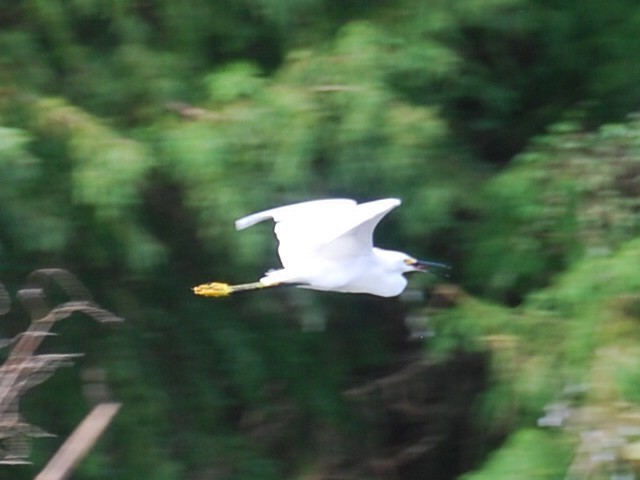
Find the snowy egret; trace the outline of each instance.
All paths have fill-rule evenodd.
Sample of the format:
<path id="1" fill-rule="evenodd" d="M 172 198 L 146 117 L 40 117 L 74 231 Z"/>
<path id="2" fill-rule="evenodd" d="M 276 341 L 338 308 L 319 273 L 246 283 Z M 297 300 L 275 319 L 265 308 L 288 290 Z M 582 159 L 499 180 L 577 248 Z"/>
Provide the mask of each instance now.
<path id="1" fill-rule="evenodd" d="M 237 220 L 235 226 L 238 231 L 269 219 L 275 220 L 275 233 L 279 241 L 278 253 L 284 268 L 267 272 L 258 282 L 237 285 L 215 282 L 194 287 L 193 292 L 199 295 L 216 297 L 229 295 L 235 292 L 266 288 L 282 285 L 291 285 L 318 290 L 357 293 L 366 293 L 384 297 L 398 296 L 405 288 L 408 282 L 403 273 L 417 271 L 427 271 L 431 268 L 450 268 L 445 264 L 418 260 L 404 253 L 374 247 L 372 238 L 375 227 L 387 213 L 401 204 L 400 199 L 390 198 L 360 204 L 348 199 L 330 199 L 305 202 L 276 208 L 256 213 Z"/>

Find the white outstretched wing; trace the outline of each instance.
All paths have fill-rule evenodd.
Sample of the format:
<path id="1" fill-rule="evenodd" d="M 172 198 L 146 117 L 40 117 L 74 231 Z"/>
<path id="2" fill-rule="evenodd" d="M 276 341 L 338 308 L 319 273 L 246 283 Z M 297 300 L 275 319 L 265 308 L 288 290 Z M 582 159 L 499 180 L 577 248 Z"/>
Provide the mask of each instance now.
<path id="1" fill-rule="evenodd" d="M 338 259 L 356 256 L 369 251 L 372 247 L 372 234 L 377 224 L 385 214 L 400 204 L 399 199 L 384 199 L 358 205 L 355 201 L 347 199 L 327 199 L 300 203 L 276 208 L 256 213 L 240 219 L 236 223 L 236 229 L 243 229 L 265 220 L 272 219 L 276 222 L 275 233 L 280 243 L 278 251 L 284 268 L 292 268 L 319 256 L 327 259 Z"/>
<path id="2" fill-rule="evenodd" d="M 338 259 L 357 256 L 363 254 L 369 254 L 373 246 L 373 233 L 377 225 L 386 214 L 401 204 L 401 200 L 394 198 L 388 198 L 365 203 L 356 206 L 344 223 L 335 229 L 333 234 L 334 238 L 318 249 L 318 253 L 327 258 Z"/>
<path id="3" fill-rule="evenodd" d="M 277 223 L 287 219 L 308 217 L 312 215 L 326 215 L 330 213 L 336 213 L 344 209 L 355 207 L 357 203 L 353 200 L 347 199 L 327 199 L 323 200 L 319 200 L 303 202 L 275 208 L 252 214 L 237 220 L 235 226 L 238 231 L 247 228 L 265 220 L 272 219 Z"/>

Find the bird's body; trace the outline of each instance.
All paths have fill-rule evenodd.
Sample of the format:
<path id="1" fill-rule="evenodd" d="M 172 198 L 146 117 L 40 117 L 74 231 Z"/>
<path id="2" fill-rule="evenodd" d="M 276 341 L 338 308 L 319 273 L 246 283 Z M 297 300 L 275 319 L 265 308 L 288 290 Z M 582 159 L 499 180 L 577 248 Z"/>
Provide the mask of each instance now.
<path id="1" fill-rule="evenodd" d="M 348 199 L 331 199 L 306 202 L 270 209 L 247 216 L 236 221 L 236 229 L 240 230 L 269 219 L 275 220 L 275 233 L 279 241 L 278 251 L 283 268 L 267 272 L 257 284 L 248 284 L 246 289 L 267 287 L 285 284 L 291 284 L 310 289 L 354 293 L 366 293 L 386 297 L 399 295 L 408 283 L 403 273 L 424 270 L 429 267 L 446 267 L 445 265 L 418 261 L 404 253 L 373 247 L 373 232 L 379 221 L 390 211 L 400 205 L 401 200 L 390 198 L 360 204 Z M 205 284 L 202 291 L 196 293 L 207 295 L 205 287 L 214 285 L 213 291 L 226 284 Z M 230 293 L 226 289 L 222 295 Z M 216 292 L 210 295 L 219 296 Z"/>
<path id="2" fill-rule="evenodd" d="M 268 271 L 260 281 L 265 284 L 293 284 L 310 289 L 348 293 L 367 293 L 380 296 L 394 296 L 400 294 L 404 289 L 407 283 L 406 278 L 399 272 L 391 276 L 381 255 L 390 251 L 372 249 L 371 253 L 337 260 L 323 258 L 309 260 L 303 269 L 290 268 Z"/>

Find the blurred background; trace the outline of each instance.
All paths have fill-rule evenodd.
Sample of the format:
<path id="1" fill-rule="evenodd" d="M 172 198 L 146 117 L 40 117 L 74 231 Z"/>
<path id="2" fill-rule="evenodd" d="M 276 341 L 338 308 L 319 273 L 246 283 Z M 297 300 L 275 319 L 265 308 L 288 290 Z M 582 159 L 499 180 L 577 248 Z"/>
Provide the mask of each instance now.
<path id="1" fill-rule="evenodd" d="M 22 416 L 58 437 L 33 440 L 32 465 L 0 467 L 1 479 L 32 479 L 92 405 L 83 391 L 83 372 L 103 369 L 112 397 L 124 403 L 109 430 L 73 475 L 74 480 L 334 479 L 635 479 L 640 461 L 640 230 L 640 7 L 636 0 L 185 0 L 0 0 L 0 279 L 12 298 L 34 268 L 59 267 L 74 272 L 103 307 L 126 319 L 124 323 L 104 330 L 81 316 L 58 324 L 49 350 L 87 354 L 20 399 Z M 398 300 L 282 289 L 217 300 L 195 297 L 190 287 L 208 281 L 251 282 L 279 263 L 270 224 L 236 233 L 232 221 L 257 210 L 313 198 L 346 197 L 364 201 L 393 196 L 404 203 L 380 224 L 376 243 L 453 266 L 451 278 L 411 276 L 409 292 Z M 28 327 L 27 313 L 16 302 L 1 322 L 7 339 Z"/>

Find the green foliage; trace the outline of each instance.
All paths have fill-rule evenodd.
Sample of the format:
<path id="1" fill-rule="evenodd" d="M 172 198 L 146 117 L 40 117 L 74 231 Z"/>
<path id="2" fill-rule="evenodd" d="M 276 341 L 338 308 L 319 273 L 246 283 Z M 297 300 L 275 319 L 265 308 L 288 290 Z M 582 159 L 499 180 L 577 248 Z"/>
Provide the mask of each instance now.
<path id="1" fill-rule="evenodd" d="M 585 132 L 562 125 L 557 126 L 546 135 L 537 139 L 528 150 L 517 157 L 512 167 L 496 177 L 487 185 L 484 203 L 485 218 L 472 234 L 470 246 L 473 250 L 468 263 L 467 277 L 474 288 L 502 299 L 520 299 L 527 292 L 548 282 L 551 277 L 582 255 L 594 256 L 606 254 L 640 233 L 640 219 L 637 212 L 636 172 L 640 161 L 640 125 L 635 119 L 624 124 L 604 126 L 596 132 Z"/>
<path id="2" fill-rule="evenodd" d="M 46 253 L 59 252 L 68 241 L 69 227 L 68 220 L 57 215 L 54 207 L 47 200 L 41 184 L 43 170 L 41 161 L 30 153 L 27 148 L 30 141 L 29 135 L 24 130 L 2 127 L 0 131 L 0 202 L 4 206 L 0 215 L 0 225 L 3 232 L 0 236 L 4 249 L 8 249 L 4 255 L 0 247 L 0 258 L 4 257 L 2 262 L 6 265 L 10 262 L 9 255 L 12 246 L 19 245 L 24 251 Z"/>
<path id="3" fill-rule="evenodd" d="M 625 400 L 636 404 L 640 403 L 640 353 L 637 349 L 632 352 L 625 352 L 624 362 L 620 362 L 616 367 L 616 382 L 621 394 L 621 397 Z"/>
<path id="4" fill-rule="evenodd" d="M 149 155 L 141 144 L 120 136 L 111 131 L 94 118 L 84 112 L 61 101 L 47 99 L 34 104 L 34 120 L 37 126 L 36 133 L 50 141 L 57 141 L 62 144 L 72 165 L 72 200 L 77 204 L 95 207 L 98 215 L 102 217 L 114 217 L 120 215 L 138 200 L 139 186 L 151 164 Z"/>
<path id="5" fill-rule="evenodd" d="M 567 333 L 563 356 L 568 367 L 583 372 L 588 368 L 597 349 L 614 344 L 621 348 L 636 344 L 640 337 L 640 330 L 637 326 L 637 314 L 635 310 L 635 295 L 640 283 L 640 276 L 634 266 L 640 252 L 640 246 L 637 239 L 625 243 L 615 255 L 605 257 L 585 258 L 560 277 L 554 286 L 530 296 L 527 302 L 528 307 L 534 309 L 543 309 L 551 314 L 567 318 Z"/>
<path id="6" fill-rule="evenodd" d="M 85 221 L 94 223 L 102 235 L 113 236 L 116 245 L 123 250 L 122 259 L 131 269 L 139 271 L 157 263 L 164 253 L 161 245 L 138 225 L 136 208 L 140 201 L 141 187 L 153 163 L 146 147 L 136 141 L 122 137 L 85 112 L 58 99 L 43 99 L 32 104 L 33 132 L 38 138 L 38 146 L 45 160 L 37 178 L 41 182 L 45 177 L 52 183 L 47 192 L 40 193 L 41 202 L 48 209 L 58 208 L 72 215 L 82 213 Z M 54 229 L 44 228 L 35 236 L 48 239 L 57 237 Z M 69 247 L 68 243 L 59 241 L 56 245 L 58 251 Z M 95 258 L 98 264 L 107 261 L 106 253 Z M 96 249 L 112 248 L 104 245 L 96 238 Z M 64 218 L 57 214 L 54 218 L 60 221 Z M 82 227 L 76 223 L 74 229 Z M 40 223 L 39 228 L 46 226 Z"/>
<path id="7" fill-rule="evenodd" d="M 583 2 L 509 0 L 424 3 L 418 0 L 404 2 L 404 21 L 392 26 L 402 41 L 399 56 L 405 67 L 393 73 L 391 80 L 398 90 L 416 102 L 441 104 L 446 118 L 450 119 L 460 137 L 487 161 L 505 163 L 550 124 L 558 122 L 567 113 L 578 106 L 591 126 L 618 120 L 636 106 L 640 97 L 640 40 L 629 32 L 637 31 L 640 25 L 640 11 L 633 0 L 618 0 L 607 6 L 595 1 L 589 3 L 587 8 Z M 430 68 L 430 57 L 438 61 L 442 69 L 440 77 L 430 74 L 439 70 Z"/>
<path id="8" fill-rule="evenodd" d="M 453 273 L 475 292 L 522 306 L 515 310 L 471 298 L 434 320 L 438 335 L 430 341 L 431 354 L 444 356 L 461 349 L 493 351 L 493 382 L 478 408 L 479 421 L 501 434 L 532 422 L 566 380 L 600 378 L 614 367 L 619 373 L 597 395 L 636 401 L 637 285 L 638 187 L 638 119 L 586 132 L 569 123 L 556 124 L 544 135 L 530 139 L 570 110 L 588 126 L 622 116 L 639 99 L 639 9 L 628 0 L 608 4 L 525 0 L 466 0 L 461 2 L 300 0 L 174 1 L 35 0 L 4 3 L 0 36 L 0 272 L 13 276 L 35 264 L 65 264 L 88 280 L 130 320 L 126 331 L 114 345 L 108 367 L 117 396 L 126 403 L 112 433 L 79 471 L 78 478 L 176 478 L 209 474 L 226 478 L 283 478 L 291 466 L 240 429 L 242 415 L 270 418 L 274 404 L 292 402 L 298 415 L 290 441 L 313 451 L 313 440 L 296 433 L 326 423 L 347 426 L 349 415 L 339 393 L 352 376 L 389 360 L 379 310 L 348 299 L 351 307 L 338 303 L 326 333 L 301 333 L 297 327 L 302 315 L 286 296 L 259 295 L 215 304 L 192 298 L 189 286 L 207 279 L 245 281 L 278 264 L 267 225 L 236 234 L 233 220 L 269 206 L 328 196 L 346 196 L 364 200 L 394 195 L 405 203 L 381 225 L 378 242 L 426 257 L 443 256 L 462 266 Z M 554 476 L 537 468 L 546 462 L 555 473 L 564 441 L 526 430 L 513 436 L 489 467 L 508 476 L 522 460 L 525 475 Z M 484 185 L 491 174 L 478 159 L 502 161 L 519 151 L 513 163 Z M 603 348 L 620 344 L 623 356 Z M 318 306 L 299 307 L 320 316 Z"/>
<path id="9" fill-rule="evenodd" d="M 299 52 L 290 56 L 276 78 L 270 81 L 257 78 L 254 67 L 236 64 L 206 77 L 214 103 L 220 109 L 200 112 L 198 122 L 163 124 L 158 131 L 165 167 L 189 183 L 188 203 L 200 212 L 202 234 L 211 246 L 221 242 L 225 233 L 218 230 L 243 214 L 270 205 L 324 195 L 329 191 L 368 199 L 374 190 L 377 196 L 399 196 L 406 200 L 406 208 L 399 214 L 410 238 L 424 238 L 450 224 L 458 209 L 473 199 L 458 194 L 461 184 L 472 184 L 471 168 L 463 152 L 452 145 L 446 127 L 435 109 L 412 106 L 396 98 L 383 82 L 390 56 L 385 47 L 387 40 L 383 33 L 370 24 L 357 23 L 340 32 L 333 47 L 325 53 Z M 257 234 L 245 232 L 238 239 L 241 251 L 254 255 L 263 249 L 257 247 Z"/>
<path id="10" fill-rule="evenodd" d="M 434 320 L 435 335 L 428 343 L 428 353 L 439 356 L 454 354 L 458 351 L 488 351 L 492 354 L 491 371 L 491 382 L 477 406 L 477 421 L 484 426 L 486 432 L 499 436 L 503 435 L 518 426 L 525 426 L 534 422 L 539 417 L 546 403 L 552 400 L 564 383 L 575 379 L 570 371 L 565 371 L 563 362 L 569 334 L 567 322 L 556 313 L 542 311 L 536 308 L 514 310 L 466 297 L 456 308 L 438 314 Z M 549 344 L 553 337 L 553 346 Z"/>
<path id="11" fill-rule="evenodd" d="M 540 308 L 545 308 L 559 311 L 566 315 L 581 315 L 595 306 L 607 307 L 609 302 L 618 296 L 628 294 L 633 294 L 640 285 L 640 277 L 634 264 L 640 254 L 640 242 L 635 239 L 625 243 L 612 255 L 584 258 L 559 278 L 553 287 L 537 293 L 531 296 L 528 304 Z"/>
<path id="12" fill-rule="evenodd" d="M 282 478 L 281 468 L 277 461 L 267 458 L 249 444 L 242 437 L 230 435 L 218 439 L 213 448 L 214 454 L 220 469 L 232 472 L 227 478 L 234 480 L 249 480 L 254 479 L 275 480 Z"/>
<path id="13" fill-rule="evenodd" d="M 493 479 L 497 480 L 536 479 L 557 479 L 564 478 L 566 470 L 572 457 L 572 446 L 566 438 L 537 430 L 523 429 L 514 434 L 486 463 L 479 471 L 461 476 L 465 480 L 478 480 Z"/>
<path id="14" fill-rule="evenodd" d="M 512 469 L 521 464 L 526 479 L 527 469 L 541 462 L 537 455 L 543 455 L 547 463 L 557 457 L 546 458 L 547 453 L 526 448 L 513 450 L 520 441 L 518 433 L 510 433 L 536 423 L 549 403 L 564 402 L 576 409 L 582 405 L 606 408 L 625 402 L 638 403 L 638 371 L 640 332 L 638 290 L 640 286 L 640 275 L 637 268 L 640 243 L 638 238 L 624 242 L 612 255 L 584 256 L 575 262 L 550 285 L 527 296 L 521 306 L 516 309 L 494 305 L 471 298 L 462 298 L 456 307 L 440 314 L 434 320 L 435 337 L 429 342 L 429 350 L 440 355 L 465 350 L 487 349 L 492 354 L 492 380 L 477 406 L 477 420 L 489 434 L 509 437 L 507 444 L 481 469 L 469 477 L 520 478 Z M 570 394 L 566 388 L 571 385 L 583 386 L 584 394 Z M 559 464 L 558 469 L 565 468 L 566 464 Z M 539 470 L 532 469 L 534 477 Z"/>
<path id="15" fill-rule="evenodd" d="M 254 65 L 247 63 L 237 63 L 228 66 L 221 71 L 207 76 L 205 82 L 210 99 L 222 103 L 235 101 L 246 97 L 250 97 L 260 89 L 261 85 L 258 68 Z"/>
<path id="16" fill-rule="evenodd" d="M 162 389 L 156 372 L 148 366 L 149 360 L 145 358 L 145 351 L 140 349 L 142 344 L 136 336 L 136 331 L 129 325 L 123 324 L 124 334 L 111 338 L 108 347 L 109 361 L 108 365 L 109 383 L 123 403 L 123 407 L 114 421 L 113 430 L 107 438 L 109 443 L 105 450 L 110 453 L 108 471 L 115 477 L 124 474 L 132 477 L 150 475 L 167 480 L 180 478 L 181 465 L 170 458 L 167 453 L 168 445 L 165 438 L 168 433 L 166 419 L 169 409 L 170 399 L 166 391 Z"/>

